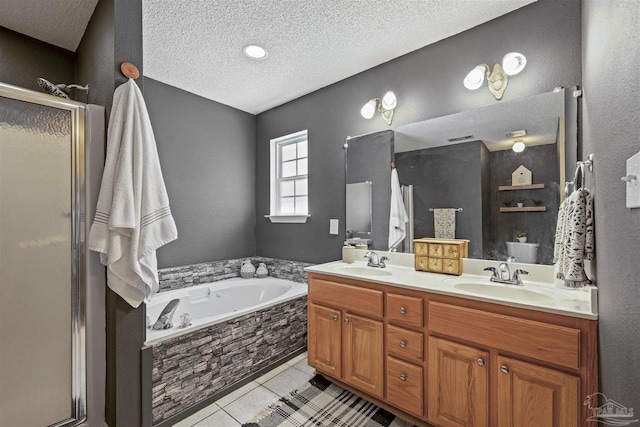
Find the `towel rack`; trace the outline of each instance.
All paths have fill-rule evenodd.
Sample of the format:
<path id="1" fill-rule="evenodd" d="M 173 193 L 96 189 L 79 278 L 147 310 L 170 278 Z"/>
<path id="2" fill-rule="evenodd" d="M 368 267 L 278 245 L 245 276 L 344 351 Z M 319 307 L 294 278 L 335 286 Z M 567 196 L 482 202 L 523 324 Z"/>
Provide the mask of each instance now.
<path id="1" fill-rule="evenodd" d="M 452 209 L 457 212 L 462 212 L 463 210 L 463 208 L 429 208 L 428 211 L 431 212 L 435 211 L 437 209 Z"/>
<path id="2" fill-rule="evenodd" d="M 585 170 L 586 168 L 589 172 L 593 172 L 594 161 L 594 157 L 592 153 L 588 155 L 587 160 L 581 161 L 576 162 L 576 169 L 574 175 L 574 181 L 565 183 L 565 196 L 568 196 L 569 192 L 569 186 L 572 185 L 574 190 L 579 190 L 583 188 L 585 183 Z"/>

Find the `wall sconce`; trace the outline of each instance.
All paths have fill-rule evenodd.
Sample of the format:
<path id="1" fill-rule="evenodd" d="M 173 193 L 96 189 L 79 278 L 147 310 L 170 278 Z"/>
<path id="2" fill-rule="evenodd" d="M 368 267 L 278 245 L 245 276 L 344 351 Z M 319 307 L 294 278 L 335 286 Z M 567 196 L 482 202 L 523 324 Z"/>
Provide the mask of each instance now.
<path id="1" fill-rule="evenodd" d="M 464 84 L 467 89 L 475 90 L 481 87 L 484 81 L 485 73 L 487 78 L 489 90 L 497 100 L 501 99 L 508 83 L 508 76 L 512 76 L 517 74 L 523 70 L 526 65 L 526 57 L 518 52 L 510 52 L 503 56 L 502 65 L 496 63 L 491 72 L 487 64 L 481 64 L 475 67 L 464 79 Z"/>
<path id="2" fill-rule="evenodd" d="M 370 119 L 374 116 L 376 111 L 379 111 L 388 125 L 391 125 L 395 109 L 397 105 L 397 100 L 395 95 L 391 90 L 385 93 L 382 99 L 374 98 L 368 101 L 361 109 L 361 114 L 365 119 Z"/>

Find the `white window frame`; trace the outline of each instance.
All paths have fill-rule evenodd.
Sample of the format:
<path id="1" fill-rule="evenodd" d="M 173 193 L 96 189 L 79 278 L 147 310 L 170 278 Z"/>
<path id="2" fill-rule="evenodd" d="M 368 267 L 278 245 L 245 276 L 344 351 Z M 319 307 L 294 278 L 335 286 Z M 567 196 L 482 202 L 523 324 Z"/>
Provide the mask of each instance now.
<path id="1" fill-rule="evenodd" d="M 297 212 L 293 214 L 283 214 L 280 210 L 280 202 L 281 197 L 280 192 L 281 186 L 281 182 L 294 180 L 302 178 L 306 178 L 308 183 L 309 176 L 308 171 L 309 164 L 308 161 L 309 156 L 308 153 L 309 148 L 308 139 L 308 130 L 307 129 L 270 140 L 270 214 L 264 216 L 270 219 L 272 223 L 304 223 L 310 215 L 308 212 L 308 202 L 307 205 L 307 212 Z M 299 143 L 300 142 L 307 141 L 307 174 L 302 174 L 284 178 L 281 175 L 282 163 L 281 154 L 281 148 L 287 145 Z M 308 187 L 307 188 L 307 200 L 309 200 Z M 305 158 L 296 156 L 296 159 Z"/>

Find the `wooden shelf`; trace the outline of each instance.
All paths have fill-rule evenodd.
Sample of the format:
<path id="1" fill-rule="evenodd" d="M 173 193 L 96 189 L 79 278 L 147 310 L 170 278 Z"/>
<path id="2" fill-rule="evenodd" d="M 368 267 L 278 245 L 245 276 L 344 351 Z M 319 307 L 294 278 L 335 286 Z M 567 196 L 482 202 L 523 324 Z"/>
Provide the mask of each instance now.
<path id="1" fill-rule="evenodd" d="M 535 206 L 531 207 L 500 207 L 500 212 L 543 212 L 547 210 L 546 206 Z"/>
<path id="2" fill-rule="evenodd" d="M 499 186 L 498 189 L 500 191 L 523 190 L 536 189 L 540 189 L 545 188 L 545 184 L 541 183 L 542 184 L 519 185 L 521 186 Z"/>

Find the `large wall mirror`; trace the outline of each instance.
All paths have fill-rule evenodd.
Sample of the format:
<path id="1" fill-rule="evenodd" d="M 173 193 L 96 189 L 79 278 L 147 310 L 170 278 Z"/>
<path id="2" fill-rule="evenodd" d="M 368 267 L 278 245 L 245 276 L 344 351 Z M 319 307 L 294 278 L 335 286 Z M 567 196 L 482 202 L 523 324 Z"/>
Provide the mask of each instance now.
<path id="1" fill-rule="evenodd" d="M 355 176 L 350 176 L 349 171 L 367 171 L 366 179 L 372 182 L 372 243 L 369 247 L 375 250 L 387 250 L 391 161 L 395 163 L 410 219 L 407 239 L 396 250 L 412 252 L 411 238 L 434 237 L 434 209 L 455 208 L 455 238 L 469 239 L 469 257 L 504 261 L 512 254 L 517 235 L 526 234 L 526 245 L 518 245 L 516 261 L 552 264 L 554 239 L 558 207 L 564 197 L 565 182 L 572 178 L 578 151 L 578 102 L 574 95 L 575 88 L 563 89 L 401 126 L 394 130 L 358 137 L 358 149 L 348 149 L 346 158 L 347 182 L 354 182 Z M 531 172 L 531 186 L 512 181 L 512 175 L 521 165 Z M 524 142 L 526 149 L 516 153 L 512 148 L 517 141 Z M 532 258 L 525 258 L 523 248 L 534 254 Z M 371 151 L 383 152 L 373 159 Z M 375 227 L 376 222 L 388 225 Z"/>

